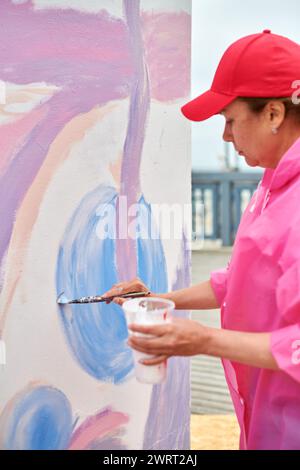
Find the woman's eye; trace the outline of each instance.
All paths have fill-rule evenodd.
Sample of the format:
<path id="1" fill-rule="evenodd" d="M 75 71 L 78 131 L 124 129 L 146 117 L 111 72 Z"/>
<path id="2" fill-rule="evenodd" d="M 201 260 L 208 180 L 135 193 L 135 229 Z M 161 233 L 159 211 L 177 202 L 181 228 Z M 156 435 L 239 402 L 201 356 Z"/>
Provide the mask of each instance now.
<path id="1" fill-rule="evenodd" d="M 234 119 L 228 119 L 230 120 L 226 120 L 226 124 L 232 124 L 233 120 Z"/>

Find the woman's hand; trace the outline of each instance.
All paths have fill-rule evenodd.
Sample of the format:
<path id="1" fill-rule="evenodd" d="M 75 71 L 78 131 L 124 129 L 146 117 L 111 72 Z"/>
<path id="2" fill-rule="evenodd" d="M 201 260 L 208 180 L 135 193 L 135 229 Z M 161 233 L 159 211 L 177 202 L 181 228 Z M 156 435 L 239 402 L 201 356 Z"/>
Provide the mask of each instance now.
<path id="1" fill-rule="evenodd" d="M 103 294 L 102 297 L 110 297 L 131 292 L 143 292 L 147 293 L 150 289 L 138 278 L 136 278 L 128 282 L 121 282 L 113 285 L 111 289 Z M 121 305 L 128 299 L 119 297 L 114 297 L 113 302 L 119 305 Z M 110 304 L 111 299 L 105 302 Z"/>
<path id="2" fill-rule="evenodd" d="M 205 349 L 205 345 L 208 339 L 208 329 L 197 322 L 187 319 L 177 318 L 173 318 L 171 323 L 160 325 L 151 325 L 147 326 L 134 324 L 129 325 L 129 331 L 136 333 L 141 333 L 151 335 L 153 337 L 142 337 L 133 335 L 129 336 L 128 345 L 138 351 L 157 356 L 151 359 L 146 359 L 140 362 L 146 365 L 155 365 L 165 361 L 169 356 L 190 356 L 202 353 Z"/>
<path id="3" fill-rule="evenodd" d="M 225 359 L 254 367 L 275 370 L 279 370 L 279 367 L 270 349 L 270 332 L 258 333 L 244 332 L 215 328 L 206 327 L 196 322 L 186 319 L 174 318 L 170 324 L 146 326 L 133 324 L 129 326 L 129 330 L 135 333 L 141 333 L 153 336 L 148 337 L 130 336 L 128 343 L 129 346 L 138 351 L 152 355 L 158 356 L 140 361 L 144 365 L 155 365 L 165 361 L 169 356 L 188 356 L 200 354 L 204 354 Z"/>

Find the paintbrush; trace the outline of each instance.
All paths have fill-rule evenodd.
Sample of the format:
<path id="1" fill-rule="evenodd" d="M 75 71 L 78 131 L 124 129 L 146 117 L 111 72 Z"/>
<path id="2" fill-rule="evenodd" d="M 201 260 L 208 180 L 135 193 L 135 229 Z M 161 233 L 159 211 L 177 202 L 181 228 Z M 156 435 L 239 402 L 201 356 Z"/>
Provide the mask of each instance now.
<path id="1" fill-rule="evenodd" d="M 58 305 L 59 304 L 78 304 L 93 303 L 111 301 L 116 297 L 129 298 L 144 297 L 150 294 L 150 291 L 146 292 L 131 292 L 122 294 L 118 294 L 110 297 L 96 296 L 83 297 L 76 299 L 70 300 L 65 296 L 63 291 L 58 297 L 57 300 Z"/>

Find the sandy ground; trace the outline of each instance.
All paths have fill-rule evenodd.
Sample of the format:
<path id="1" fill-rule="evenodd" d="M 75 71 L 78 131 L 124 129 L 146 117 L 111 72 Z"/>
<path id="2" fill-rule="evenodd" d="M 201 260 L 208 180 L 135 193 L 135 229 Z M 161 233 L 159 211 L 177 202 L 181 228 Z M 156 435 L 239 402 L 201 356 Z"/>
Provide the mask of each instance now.
<path id="1" fill-rule="evenodd" d="M 239 427 L 235 415 L 191 415 L 191 450 L 239 450 Z"/>

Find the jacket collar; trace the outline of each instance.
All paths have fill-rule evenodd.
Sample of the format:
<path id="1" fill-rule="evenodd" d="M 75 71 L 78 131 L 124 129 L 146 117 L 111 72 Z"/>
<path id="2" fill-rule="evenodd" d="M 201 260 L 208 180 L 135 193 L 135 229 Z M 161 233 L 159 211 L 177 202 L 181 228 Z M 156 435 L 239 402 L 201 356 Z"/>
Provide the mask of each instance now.
<path id="1" fill-rule="evenodd" d="M 270 191 L 279 189 L 285 185 L 296 176 L 300 173 L 300 138 L 298 138 L 286 152 L 281 159 L 275 169 L 268 169 L 265 171 L 262 184 L 268 187 Z"/>

